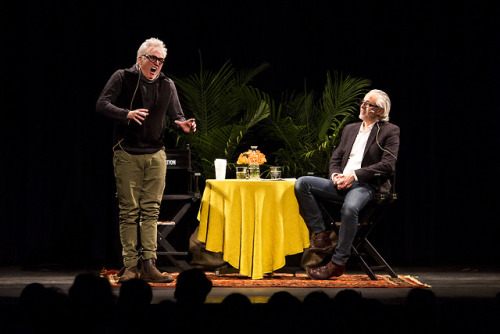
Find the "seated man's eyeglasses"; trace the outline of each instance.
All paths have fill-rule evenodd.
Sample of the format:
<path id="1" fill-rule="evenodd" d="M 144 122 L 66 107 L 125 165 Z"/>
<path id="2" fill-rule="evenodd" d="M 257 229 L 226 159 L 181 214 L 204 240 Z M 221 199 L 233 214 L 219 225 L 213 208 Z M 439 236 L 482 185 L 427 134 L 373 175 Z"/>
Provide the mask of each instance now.
<path id="1" fill-rule="evenodd" d="M 372 104 L 367 101 L 362 101 L 364 100 L 360 101 L 360 106 L 363 106 L 375 109 L 379 108 L 379 106 Z"/>
<path id="2" fill-rule="evenodd" d="M 158 64 L 163 64 L 165 60 L 165 58 L 159 58 L 153 55 L 144 55 L 144 57 L 145 57 L 150 61 L 155 64 L 160 63 Z"/>

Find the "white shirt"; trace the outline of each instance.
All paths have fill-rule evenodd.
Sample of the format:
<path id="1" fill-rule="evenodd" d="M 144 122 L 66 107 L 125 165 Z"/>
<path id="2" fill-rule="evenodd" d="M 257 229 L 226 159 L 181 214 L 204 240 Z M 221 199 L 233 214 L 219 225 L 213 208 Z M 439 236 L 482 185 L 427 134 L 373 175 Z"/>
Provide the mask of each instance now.
<path id="1" fill-rule="evenodd" d="M 362 161 L 364 155 L 364 151 L 371 131 L 375 123 L 373 123 L 366 127 L 364 121 L 360 127 L 359 131 L 352 147 L 349 157 L 349 159 L 343 171 L 343 174 L 346 175 L 352 171 L 354 175 L 356 181 L 358 180 L 354 170 L 360 169 Z M 332 176 L 332 180 L 334 175 L 338 174 L 336 172 Z"/>

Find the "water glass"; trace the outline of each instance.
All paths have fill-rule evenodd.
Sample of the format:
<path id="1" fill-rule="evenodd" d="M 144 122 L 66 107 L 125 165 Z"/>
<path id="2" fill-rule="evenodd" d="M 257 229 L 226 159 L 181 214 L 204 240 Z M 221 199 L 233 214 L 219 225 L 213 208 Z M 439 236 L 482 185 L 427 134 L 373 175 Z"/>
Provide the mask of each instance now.
<path id="1" fill-rule="evenodd" d="M 246 179 L 247 177 L 247 167 L 236 167 L 236 179 Z"/>
<path id="2" fill-rule="evenodd" d="M 271 179 L 280 179 L 281 177 L 281 167 L 279 166 L 274 166 L 270 167 L 270 173 Z"/>

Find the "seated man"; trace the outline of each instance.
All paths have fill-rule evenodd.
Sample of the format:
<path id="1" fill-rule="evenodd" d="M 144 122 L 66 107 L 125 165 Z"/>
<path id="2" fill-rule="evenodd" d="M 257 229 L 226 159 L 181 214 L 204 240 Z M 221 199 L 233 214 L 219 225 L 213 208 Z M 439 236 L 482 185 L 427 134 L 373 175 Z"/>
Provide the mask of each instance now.
<path id="1" fill-rule="evenodd" d="M 343 201 L 341 212 L 341 222 L 338 239 L 332 258 L 326 265 L 307 269 L 307 274 L 314 279 L 327 279 L 340 276 L 344 273 L 346 263 L 351 253 L 351 248 L 358 226 L 358 214 L 372 198 L 375 192 L 387 192 L 390 188 L 389 179 L 382 183 L 377 183 L 374 175 L 378 173 L 387 174 L 394 172 L 399 148 L 400 128 L 388 122 L 391 103 L 387 94 L 379 90 L 372 90 L 365 95 L 361 104 L 359 116 L 362 122 L 347 125 L 343 131 L 340 144 L 334 151 L 330 160 L 329 171 L 330 179 L 308 176 L 300 177 L 295 184 L 295 193 L 298 201 L 301 214 L 309 230 L 313 234 L 309 249 L 313 252 L 323 251 L 331 247 L 330 232 L 326 230 L 321 211 L 317 203 L 318 199 L 326 199 Z"/>

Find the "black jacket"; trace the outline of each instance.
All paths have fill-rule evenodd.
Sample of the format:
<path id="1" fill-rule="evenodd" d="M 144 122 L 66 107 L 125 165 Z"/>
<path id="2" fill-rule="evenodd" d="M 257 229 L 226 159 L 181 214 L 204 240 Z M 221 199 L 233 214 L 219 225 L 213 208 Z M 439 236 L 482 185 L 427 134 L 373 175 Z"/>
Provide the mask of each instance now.
<path id="1" fill-rule="evenodd" d="M 143 154 L 154 153 L 164 148 L 164 135 L 168 117 L 173 122 L 174 120 L 185 121 L 184 115 L 179 100 L 174 82 L 162 73 L 153 81 L 149 81 L 139 74 L 138 68 L 134 64 L 133 68 L 115 71 L 104 88 L 97 101 L 96 111 L 114 120 L 114 144 L 121 143 L 118 147 L 130 153 L 137 154 Z M 141 108 L 150 110 L 142 125 L 132 121 L 127 120 L 126 116 L 130 110 L 135 110 Z"/>

